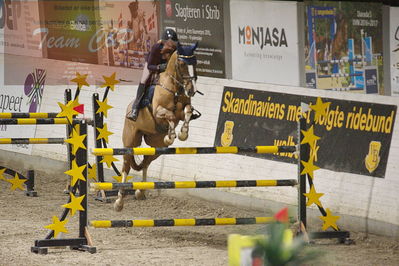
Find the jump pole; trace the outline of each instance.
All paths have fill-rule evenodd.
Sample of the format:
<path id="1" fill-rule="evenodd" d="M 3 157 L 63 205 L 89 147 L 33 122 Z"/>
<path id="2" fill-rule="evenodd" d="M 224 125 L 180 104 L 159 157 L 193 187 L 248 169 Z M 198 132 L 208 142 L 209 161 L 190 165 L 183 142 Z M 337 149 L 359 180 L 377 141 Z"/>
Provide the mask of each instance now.
<path id="1" fill-rule="evenodd" d="M 142 190 L 153 189 L 173 189 L 202 188 L 216 188 L 239 187 L 260 187 L 283 186 L 293 186 L 297 185 L 297 180 L 293 179 L 285 179 L 283 180 L 234 180 L 212 181 L 185 181 L 163 182 L 148 182 L 106 183 L 91 183 L 90 186 L 91 190 L 103 190 L 126 189 L 138 189 Z"/>
<path id="2" fill-rule="evenodd" d="M 224 154 L 232 154 L 255 153 L 261 154 L 272 153 L 282 153 L 293 152 L 297 151 L 297 146 L 266 146 L 244 147 L 230 146 L 232 147 L 193 147 L 171 148 L 166 147 L 158 148 L 151 147 L 147 148 L 98 148 L 92 149 L 92 154 L 97 156 L 102 155 L 151 155 L 174 154 L 217 154 L 215 153 Z"/>

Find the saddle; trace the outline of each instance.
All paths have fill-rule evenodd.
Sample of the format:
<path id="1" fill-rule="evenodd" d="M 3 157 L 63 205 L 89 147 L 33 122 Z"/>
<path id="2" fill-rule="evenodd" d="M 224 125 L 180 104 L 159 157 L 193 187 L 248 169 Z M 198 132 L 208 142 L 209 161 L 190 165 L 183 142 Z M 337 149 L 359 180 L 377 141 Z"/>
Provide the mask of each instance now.
<path id="1" fill-rule="evenodd" d="M 152 102 L 153 97 L 155 88 L 155 85 L 151 85 L 146 89 L 144 94 L 139 104 L 139 108 L 140 110 L 139 115 L 136 121 L 138 123 L 143 127 L 142 131 L 148 134 L 166 134 L 168 131 L 168 124 L 160 124 L 156 123 L 153 115 Z M 130 115 L 132 111 L 132 107 L 134 100 L 127 106 L 126 116 Z"/>

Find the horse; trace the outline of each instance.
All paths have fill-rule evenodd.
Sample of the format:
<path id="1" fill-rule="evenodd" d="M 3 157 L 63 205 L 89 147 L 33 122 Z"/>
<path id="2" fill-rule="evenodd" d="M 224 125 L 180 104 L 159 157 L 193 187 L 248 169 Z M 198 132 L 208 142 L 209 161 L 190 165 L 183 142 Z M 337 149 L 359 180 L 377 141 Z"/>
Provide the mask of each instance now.
<path id="1" fill-rule="evenodd" d="M 183 121 L 178 137 L 182 142 L 188 138 L 189 122 L 194 109 L 191 105 L 191 98 L 196 92 L 196 87 L 195 83 L 197 78 L 195 69 L 196 63 L 196 58 L 193 51 L 197 48 L 197 42 L 193 45 L 189 46 L 181 46 L 178 43 L 176 51 L 170 57 L 165 71 L 160 74 L 159 81 L 155 87 L 151 107 L 146 107 L 140 111 L 136 121 L 130 120 L 125 116 L 122 140 L 124 147 L 131 148 L 140 146 L 143 139 L 148 146 L 155 147 L 166 147 L 172 144 L 176 137 L 175 129 L 179 121 Z M 151 162 L 156 159 L 159 155 L 144 155 L 143 159 L 140 163 L 136 162 L 134 155 L 123 155 L 122 178 L 122 182 L 126 182 L 126 178 L 131 168 L 137 171 L 142 171 L 143 182 L 145 182 L 147 177 L 147 170 Z M 120 212 L 123 208 L 123 203 L 124 194 L 123 190 L 119 190 L 117 199 L 114 204 L 114 209 Z M 145 195 L 144 191 L 136 190 L 135 195 L 136 199 L 144 199 Z M 127 107 L 126 116 L 131 110 L 132 101 Z"/>

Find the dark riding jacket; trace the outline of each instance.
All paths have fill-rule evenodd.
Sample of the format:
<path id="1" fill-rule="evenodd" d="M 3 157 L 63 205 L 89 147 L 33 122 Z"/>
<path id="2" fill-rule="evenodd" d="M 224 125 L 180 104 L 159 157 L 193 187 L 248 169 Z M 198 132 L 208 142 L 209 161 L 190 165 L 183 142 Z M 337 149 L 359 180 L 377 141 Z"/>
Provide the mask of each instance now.
<path id="1" fill-rule="evenodd" d="M 160 73 L 159 66 L 161 64 L 167 63 L 166 59 L 163 59 L 161 52 L 162 49 L 164 45 L 163 45 L 162 41 L 159 41 L 153 45 L 150 52 L 147 57 L 147 67 L 151 74 L 149 78 L 147 79 L 146 86 L 148 86 L 157 82 L 159 73 Z"/>

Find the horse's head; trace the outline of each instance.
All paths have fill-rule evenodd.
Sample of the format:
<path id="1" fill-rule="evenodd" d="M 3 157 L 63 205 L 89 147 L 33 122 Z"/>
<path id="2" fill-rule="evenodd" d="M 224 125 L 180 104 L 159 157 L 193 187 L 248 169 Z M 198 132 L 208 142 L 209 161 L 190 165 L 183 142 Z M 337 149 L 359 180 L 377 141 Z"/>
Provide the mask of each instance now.
<path id="1" fill-rule="evenodd" d="M 177 47 L 177 51 L 176 70 L 178 78 L 180 79 L 184 89 L 186 96 L 191 97 L 196 93 L 196 82 L 197 78 L 196 71 L 196 67 L 197 61 L 194 52 L 197 47 L 198 43 L 190 46 L 181 46 L 178 42 Z"/>

